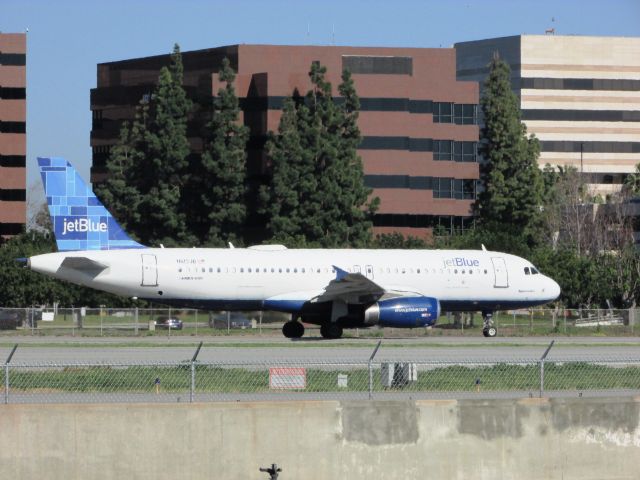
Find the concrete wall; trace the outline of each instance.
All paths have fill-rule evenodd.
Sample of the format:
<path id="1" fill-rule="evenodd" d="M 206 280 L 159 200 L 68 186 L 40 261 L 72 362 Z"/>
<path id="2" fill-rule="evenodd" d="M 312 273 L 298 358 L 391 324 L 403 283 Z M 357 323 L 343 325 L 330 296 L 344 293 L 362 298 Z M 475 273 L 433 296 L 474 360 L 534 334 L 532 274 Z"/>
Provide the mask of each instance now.
<path id="1" fill-rule="evenodd" d="M 312 402 L 224 403 L 161 405 L 0 405 L 0 478 L 61 480 L 142 479 L 211 479 L 240 480 L 268 478 L 257 469 L 274 462 L 282 466 L 281 480 L 346 479 L 521 479 L 581 479 L 637 479 L 640 475 L 640 398 L 583 399 L 555 399 L 388 402 Z"/>

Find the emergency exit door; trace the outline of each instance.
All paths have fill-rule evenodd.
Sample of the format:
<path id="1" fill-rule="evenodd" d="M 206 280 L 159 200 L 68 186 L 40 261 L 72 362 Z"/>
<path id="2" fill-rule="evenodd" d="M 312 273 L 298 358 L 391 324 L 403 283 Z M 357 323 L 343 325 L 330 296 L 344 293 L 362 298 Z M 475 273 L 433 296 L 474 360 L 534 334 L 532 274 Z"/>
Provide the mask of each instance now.
<path id="1" fill-rule="evenodd" d="M 157 259 L 155 255 L 149 254 L 142 254 L 142 279 L 141 286 L 157 286 L 158 284 Z"/>
<path id="2" fill-rule="evenodd" d="M 508 273 L 505 261 L 503 257 L 492 257 L 491 260 L 493 265 L 494 273 L 494 288 L 508 288 Z"/>

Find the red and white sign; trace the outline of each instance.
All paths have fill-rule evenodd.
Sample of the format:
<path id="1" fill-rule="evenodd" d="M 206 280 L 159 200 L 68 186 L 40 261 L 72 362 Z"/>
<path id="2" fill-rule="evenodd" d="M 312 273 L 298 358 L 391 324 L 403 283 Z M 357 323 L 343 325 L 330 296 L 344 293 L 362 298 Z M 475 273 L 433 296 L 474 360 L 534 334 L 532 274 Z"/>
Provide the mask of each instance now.
<path id="1" fill-rule="evenodd" d="M 273 367 L 269 369 L 269 383 L 270 389 L 306 389 L 306 369 L 299 367 Z"/>

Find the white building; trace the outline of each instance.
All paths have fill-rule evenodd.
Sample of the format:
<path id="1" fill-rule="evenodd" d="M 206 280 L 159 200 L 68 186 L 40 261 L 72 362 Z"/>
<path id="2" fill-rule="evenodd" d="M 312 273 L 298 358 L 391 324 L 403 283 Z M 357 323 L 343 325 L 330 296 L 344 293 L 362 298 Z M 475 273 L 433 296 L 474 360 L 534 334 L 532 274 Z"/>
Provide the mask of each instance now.
<path id="1" fill-rule="evenodd" d="M 457 80 L 474 80 L 483 82 L 488 72 L 488 65 L 495 51 L 511 66 L 513 89 L 520 99 L 522 117 L 530 133 L 534 133 L 541 142 L 540 168 L 548 163 L 552 165 L 572 165 L 584 173 L 593 190 L 603 194 L 619 190 L 626 174 L 633 172 L 640 161 L 640 38 L 539 35 L 522 35 L 516 36 L 457 43 Z"/>

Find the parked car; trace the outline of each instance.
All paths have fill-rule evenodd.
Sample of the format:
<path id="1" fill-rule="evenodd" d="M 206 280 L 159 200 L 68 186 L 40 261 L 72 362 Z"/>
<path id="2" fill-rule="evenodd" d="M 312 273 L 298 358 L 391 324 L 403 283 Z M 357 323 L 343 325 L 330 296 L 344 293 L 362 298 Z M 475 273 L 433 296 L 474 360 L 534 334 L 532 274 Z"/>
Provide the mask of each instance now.
<path id="1" fill-rule="evenodd" d="M 156 329 L 163 329 L 182 330 L 183 326 L 183 322 L 180 319 L 172 317 L 163 316 L 156 319 L 155 324 Z"/>
<path id="2" fill-rule="evenodd" d="M 226 329 L 229 325 L 230 328 L 239 328 L 241 329 L 252 328 L 252 321 L 244 314 L 240 312 L 230 312 L 229 317 L 229 323 L 227 319 L 227 314 L 226 312 L 213 315 L 212 313 L 209 319 L 209 326 L 212 328 Z"/>
<path id="3" fill-rule="evenodd" d="M 22 325 L 23 321 L 23 317 L 22 312 L 15 310 L 0 310 L 0 330 L 14 330 L 18 327 Z"/>

